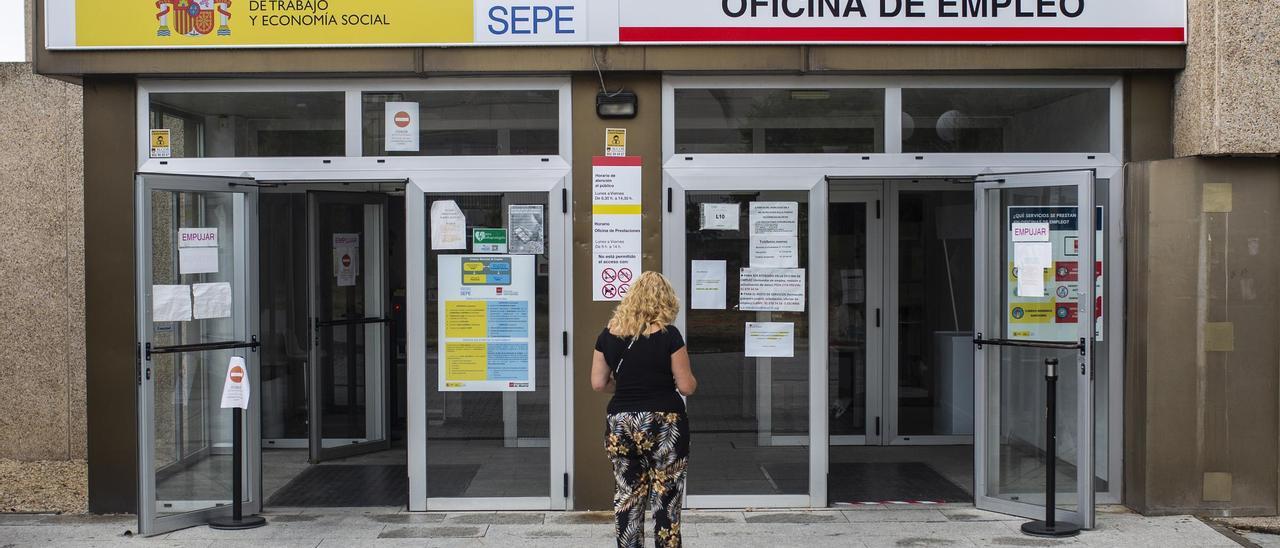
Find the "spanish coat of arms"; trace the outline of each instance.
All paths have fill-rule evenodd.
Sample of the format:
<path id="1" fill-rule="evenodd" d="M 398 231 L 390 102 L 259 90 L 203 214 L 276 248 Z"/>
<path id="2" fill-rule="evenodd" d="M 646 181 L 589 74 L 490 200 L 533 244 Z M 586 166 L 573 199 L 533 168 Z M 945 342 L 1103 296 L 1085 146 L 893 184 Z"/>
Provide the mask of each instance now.
<path id="1" fill-rule="evenodd" d="M 170 36 L 174 34 L 196 37 L 215 33 L 220 36 L 227 36 L 231 34 L 229 23 L 231 16 L 229 9 L 233 0 L 158 0 L 154 3 L 159 11 L 156 15 L 159 25 L 156 36 Z"/>

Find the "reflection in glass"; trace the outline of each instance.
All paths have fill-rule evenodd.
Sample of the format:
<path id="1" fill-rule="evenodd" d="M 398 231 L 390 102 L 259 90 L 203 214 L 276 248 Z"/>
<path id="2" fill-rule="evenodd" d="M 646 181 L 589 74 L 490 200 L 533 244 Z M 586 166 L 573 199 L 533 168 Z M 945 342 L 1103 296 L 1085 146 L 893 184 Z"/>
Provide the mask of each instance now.
<path id="1" fill-rule="evenodd" d="M 884 91 L 880 89 L 787 90 L 751 89 L 679 89 L 675 91 L 676 149 L 677 153 L 875 153 L 884 151 Z"/>
<path id="2" fill-rule="evenodd" d="M 739 270 L 750 266 L 749 211 L 751 202 L 798 202 L 798 266 L 808 268 L 808 193 L 803 191 L 766 191 L 749 193 L 695 192 L 688 193 L 686 247 L 688 260 L 726 261 L 727 310 L 687 310 L 685 334 L 694 370 L 699 378 L 699 390 L 688 402 L 692 442 L 688 491 L 690 495 L 771 494 L 809 494 L 809 317 L 807 312 L 755 312 L 739 310 Z M 795 342 L 793 358 L 748 358 L 745 354 L 744 334 L 747 322 L 794 322 Z M 739 230 L 700 230 L 702 204 L 710 203 L 739 203 Z M 689 296 L 688 286 L 682 292 Z"/>
<path id="3" fill-rule="evenodd" d="M 426 250 L 428 300 L 424 305 L 427 319 L 425 344 L 427 361 L 427 497 L 548 497 L 550 493 L 550 392 L 549 315 L 550 295 L 548 255 L 556 241 L 547 237 L 545 253 L 534 257 L 537 267 L 534 304 L 535 322 L 535 392 L 441 392 L 438 384 L 440 364 L 438 360 L 438 297 L 439 293 L 438 258 L 441 254 L 470 254 L 464 250 Z M 465 214 L 469 231 L 474 227 L 508 228 L 507 213 L 510 205 L 548 205 L 547 193 L 427 194 L 424 211 L 429 211 L 436 200 L 453 200 Z M 426 242 L 431 242 L 430 223 L 426 223 Z"/>
<path id="4" fill-rule="evenodd" d="M 868 263 L 867 202 L 841 202 L 833 197 L 829 217 L 829 341 L 830 345 L 828 386 L 830 407 L 829 432 L 832 436 L 866 434 L 867 403 L 867 317 Z"/>
<path id="5" fill-rule="evenodd" d="M 171 130 L 172 158 L 279 157 L 341 156 L 345 154 L 345 106 L 343 92 L 227 92 L 185 93 L 154 93 L 150 95 L 150 128 Z"/>
<path id="6" fill-rule="evenodd" d="M 1081 88 L 1059 89 L 1046 88 L 940 89 L 902 89 L 903 113 L 902 117 L 903 151 L 909 153 L 935 152 L 942 153 L 1104 153 L 1110 150 L 1110 90 L 1106 88 Z"/>
<path id="7" fill-rule="evenodd" d="M 515 90 L 511 91 L 427 91 L 405 92 L 367 92 L 363 94 L 363 156 L 430 156 L 555 155 L 559 153 L 559 92 L 554 90 Z M 404 102 L 417 103 L 419 108 L 419 152 L 386 151 L 385 146 L 386 102 Z"/>

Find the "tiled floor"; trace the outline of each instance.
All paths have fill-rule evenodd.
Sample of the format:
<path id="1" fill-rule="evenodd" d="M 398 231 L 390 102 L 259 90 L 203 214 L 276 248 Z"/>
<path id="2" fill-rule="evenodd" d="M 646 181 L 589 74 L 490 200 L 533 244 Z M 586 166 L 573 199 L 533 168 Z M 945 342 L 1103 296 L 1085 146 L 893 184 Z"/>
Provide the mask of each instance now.
<path id="1" fill-rule="evenodd" d="M 0 516 L 0 545 L 13 547 L 38 546 L 160 546 L 168 547 L 279 546 L 285 547 L 422 546 L 474 547 L 495 546 L 597 547 L 611 545 L 612 530 L 610 513 L 405 513 L 395 508 L 340 511 L 329 509 L 322 511 L 281 510 L 268 515 L 269 526 L 248 531 L 228 532 L 196 527 L 148 539 L 126 534 L 137 526 L 130 517 L 64 516 Z M 819 547 L 987 546 L 1230 547 L 1238 544 L 1193 517 L 1142 517 L 1114 507 L 1100 512 L 1098 528 L 1073 539 L 1049 540 L 1026 537 L 1019 532 L 1020 519 L 977 510 L 965 504 L 925 508 L 882 508 L 857 510 L 726 512 L 687 512 L 682 527 L 687 546 L 731 546 L 738 548 L 790 546 Z"/>

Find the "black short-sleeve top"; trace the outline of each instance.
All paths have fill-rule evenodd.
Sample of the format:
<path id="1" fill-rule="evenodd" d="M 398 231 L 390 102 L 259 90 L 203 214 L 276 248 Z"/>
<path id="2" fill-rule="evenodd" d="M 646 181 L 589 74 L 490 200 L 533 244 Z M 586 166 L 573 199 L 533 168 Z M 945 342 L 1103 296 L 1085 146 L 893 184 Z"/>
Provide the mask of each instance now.
<path id="1" fill-rule="evenodd" d="M 595 350 L 602 352 L 610 369 L 614 374 L 616 385 L 615 393 L 608 407 L 608 413 L 639 412 L 685 412 L 684 399 L 678 394 L 672 368 L 672 354 L 685 347 L 685 342 L 679 330 L 673 326 L 668 326 L 664 329 L 638 338 L 631 345 L 631 339 L 615 336 L 605 328 L 597 339 Z M 623 365 L 619 371 L 619 360 Z"/>

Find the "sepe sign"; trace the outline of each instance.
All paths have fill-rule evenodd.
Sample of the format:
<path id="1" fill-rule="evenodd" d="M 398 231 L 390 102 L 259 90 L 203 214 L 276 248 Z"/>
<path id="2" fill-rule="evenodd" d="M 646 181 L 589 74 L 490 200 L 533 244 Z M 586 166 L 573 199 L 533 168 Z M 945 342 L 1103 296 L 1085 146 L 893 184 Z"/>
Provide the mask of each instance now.
<path id="1" fill-rule="evenodd" d="M 508 247 L 507 230 L 502 228 L 474 228 L 472 235 L 473 240 L 472 247 L 474 253 L 504 254 L 508 252 Z"/>

